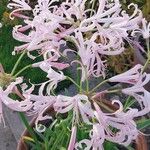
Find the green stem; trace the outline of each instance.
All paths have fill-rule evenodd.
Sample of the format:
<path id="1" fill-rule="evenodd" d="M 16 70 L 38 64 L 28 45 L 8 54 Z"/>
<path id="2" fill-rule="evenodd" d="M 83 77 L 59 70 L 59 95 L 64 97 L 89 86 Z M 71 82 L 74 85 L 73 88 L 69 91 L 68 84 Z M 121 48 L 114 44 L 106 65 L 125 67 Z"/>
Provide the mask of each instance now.
<path id="1" fill-rule="evenodd" d="M 28 121 L 25 116 L 22 112 L 19 112 L 19 115 L 22 121 L 30 134 L 34 140 L 37 145 L 35 146 L 37 146 L 37 150 L 40 150 L 40 145 L 36 136 L 32 128 L 29 124 Z"/>
<path id="2" fill-rule="evenodd" d="M 91 9 L 93 10 L 95 6 L 96 2 L 96 0 L 93 0 L 92 7 Z M 92 10 L 90 13 L 90 18 L 92 16 L 93 12 Z"/>
<path id="3" fill-rule="evenodd" d="M 147 51 L 147 56 L 148 58 L 143 68 L 142 72 L 146 71 L 145 70 L 148 66 L 150 62 L 150 50 L 149 39 L 146 39 Z"/>
<path id="4" fill-rule="evenodd" d="M 16 77 L 22 73 L 22 72 L 31 67 L 33 66 L 31 65 L 32 64 L 28 65 L 20 70 L 19 72 L 14 75 L 14 77 Z"/>
<path id="5" fill-rule="evenodd" d="M 100 83 L 94 88 L 89 92 L 92 93 L 98 88 L 104 84 L 108 82 L 108 80 L 105 80 Z"/>
<path id="6" fill-rule="evenodd" d="M 125 103 L 124 107 L 124 111 L 125 111 L 131 106 L 135 103 L 135 100 L 132 100 L 130 95 L 129 97 L 128 95 L 128 97 Z"/>
<path id="7" fill-rule="evenodd" d="M 76 81 L 79 86 L 80 82 L 80 76 L 79 78 L 80 74 L 79 70 L 77 70 L 77 81 Z M 79 90 L 80 90 L 81 86 L 80 84 L 79 88 L 80 86 Z"/>
<path id="8" fill-rule="evenodd" d="M 76 85 L 78 88 L 79 90 L 81 88 L 80 85 L 79 85 L 71 78 L 67 76 L 66 78 Z"/>
<path id="9" fill-rule="evenodd" d="M 82 88 L 82 81 L 80 81 L 80 87 L 79 92 L 81 93 L 83 89 Z"/>
<path id="10" fill-rule="evenodd" d="M 121 91 L 121 89 L 117 89 L 113 90 L 110 90 L 105 92 L 111 94 L 112 93 L 116 93 Z"/>
<path id="11" fill-rule="evenodd" d="M 13 76 L 21 60 L 26 53 L 26 51 L 24 51 L 20 56 L 18 59 L 11 72 L 11 76 Z"/>
<path id="12" fill-rule="evenodd" d="M 62 139 L 65 133 L 65 132 L 66 131 L 62 130 L 56 139 L 51 149 L 52 150 L 56 150 L 56 146 L 57 147 L 59 143 Z"/>
<path id="13" fill-rule="evenodd" d="M 128 97 L 125 102 L 124 106 L 124 110 L 126 110 L 128 106 L 128 105 L 130 102 L 131 96 L 128 96 Z"/>
<path id="14" fill-rule="evenodd" d="M 100 107 L 102 107 L 109 112 L 112 113 L 115 111 L 113 110 L 103 103 L 101 102 L 96 101 L 98 102 L 96 103 L 98 103 Z"/>
<path id="15" fill-rule="evenodd" d="M 82 83 L 80 74 L 80 70 L 78 68 L 77 70 L 77 84 L 80 85 L 80 88 L 78 89 L 80 93 L 82 90 Z M 77 60 L 80 60 L 80 56 L 78 54 L 77 56 Z M 77 64 L 77 68 L 81 67 L 79 66 L 81 65 Z"/>
<path id="16" fill-rule="evenodd" d="M 89 82 L 87 77 L 86 82 L 86 90 L 88 94 L 89 91 Z"/>
<path id="17" fill-rule="evenodd" d="M 150 58 L 148 58 L 142 70 L 142 72 L 144 72 L 146 68 L 147 68 L 150 61 Z"/>
<path id="18" fill-rule="evenodd" d="M 146 44 L 148 53 L 148 57 L 149 57 L 150 51 L 150 46 L 149 42 L 150 42 L 149 38 L 147 39 L 146 40 Z"/>
<path id="19" fill-rule="evenodd" d="M 89 82 L 88 77 L 88 73 L 86 68 L 83 69 L 85 69 L 86 77 L 86 91 L 88 94 L 89 90 Z"/>

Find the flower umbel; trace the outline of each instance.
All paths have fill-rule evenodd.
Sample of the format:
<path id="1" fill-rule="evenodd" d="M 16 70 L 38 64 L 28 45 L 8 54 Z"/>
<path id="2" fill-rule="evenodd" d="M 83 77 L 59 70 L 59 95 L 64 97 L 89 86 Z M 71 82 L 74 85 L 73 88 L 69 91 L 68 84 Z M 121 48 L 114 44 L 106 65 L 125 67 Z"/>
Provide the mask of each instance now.
<path id="1" fill-rule="evenodd" d="M 14 39 L 21 42 L 21 45 L 16 46 L 11 54 L 17 54 L 23 52 L 12 69 L 11 74 L 5 72 L 0 64 L 0 121 L 5 124 L 3 116 L 2 103 L 14 111 L 23 112 L 27 115 L 36 117 L 34 125 L 35 131 L 30 127 L 24 117 L 22 119 L 28 129 L 33 140 L 31 148 L 34 144 L 37 149 L 45 149 L 50 148 L 53 150 L 59 149 L 78 150 L 103 150 L 105 143 L 113 143 L 116 147 L 120 145 L 125 147 L 131 144 L 135 140 L 140 132 L 136 124 L 136 120 L 150 112 L 150 94 L 146 86 L 150 80 L 150 74 L 145 72 L 148 66 L 150 59 L 149 40 L 150 36 L 150 24 L 143 17 L 142 13 L 137 4 L 130 3 L 127 8 L 131 11 L 124 10 L 119 0 L 37 0 L 36 4 L 32 3 L 27 0 L 11 0 L 7 7 L 11 9 L 10 18 L 13 19 L 17 17 L 19 25 L 14 26 L 12 33 Z M 109 58 L 117 58 L 116 55 L 124 54 L 126 50 L 132 48 L 135 52 L 139 47 L 147 58 L 146 64 L 136 64 L 132 67 L 127 67 L 128 71 L 120 74 L 112 73 L 108 65 Z M 47 75 L 40 74 L 41 81 L 29 79 L 26 71 L 25 77 L 17 77 L 29 68 L 36 71 L 35 67 L 42 71 Z M 18 68 L 25 63 L 21 63 L 22 59 L 26 55 L 31 59 L 30 63 L 19 71 Z M 144 53 L 145 45 L 141 46 L 140 38 L 145 41 L 147 48 Z M 132 101 L 136 102 L 136 105 L 132 104 Z M 110 86 L 107 83 L 113 82 Z M 128 100 L 123 101 L 128 96 Z"/>

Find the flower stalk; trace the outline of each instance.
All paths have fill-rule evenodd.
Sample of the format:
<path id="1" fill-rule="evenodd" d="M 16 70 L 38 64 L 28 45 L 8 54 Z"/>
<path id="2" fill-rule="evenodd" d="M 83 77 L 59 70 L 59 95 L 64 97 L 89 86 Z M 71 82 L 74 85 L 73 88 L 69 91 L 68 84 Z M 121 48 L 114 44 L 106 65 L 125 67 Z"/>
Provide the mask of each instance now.
<path id="1" fill-rule="evenodd" d="M 11 76 L 13 76 L 20 62 L 26 53 L 26 51 L 24 51 L 20 56 L 14 66 L 11 72 Z"/>

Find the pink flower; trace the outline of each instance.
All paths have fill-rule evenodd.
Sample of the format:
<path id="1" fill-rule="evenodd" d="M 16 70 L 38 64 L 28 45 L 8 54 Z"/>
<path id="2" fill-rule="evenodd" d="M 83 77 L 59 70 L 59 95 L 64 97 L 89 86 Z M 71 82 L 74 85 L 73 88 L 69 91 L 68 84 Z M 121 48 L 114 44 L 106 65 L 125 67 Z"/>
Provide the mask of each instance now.
<path id="1" fill-rule="evenodd" d="M 140 29 L 135 29 L 132 33 L 133 36 L 137 36 L 135 35 L 138 34 L 138 33 L 143 36 L 144 39 L 148 39 L 150 36 L 150 22 L 149 24 L 145 18 L 143 18 L 141 24 L 142 22 L 142 28 Z"/>
<path id="2" fill-rule="evenodd" d="M 135 98 L 140 105 L 141 106 L 141 110 L 136 114 L 135 113 L 135 117 L 144 115 L 150 112 L 150 104 L 149 99 L 150 93 L 144 89 L 144 87 L 150 80 L 150 74 L 148 74 L 144 73 L 140 78 L 138 82 L 134 85 L 132 87 L 126 88 L 122 90 L 123 93 L 131 96 Z"/>
<path id="3" fill-rule="evenodd" d="M 63 73 L 62 71 L 57 72 L 51 68 L 48 69 L 48 70 L 43 70 L 47 72 L 47 76 L 45 77 L 49 78 L 49 80 L 40 84 L 41 86 L 39 90 L 39 94 L 40 92 L 41 96 L 47 84 L 46 92 L 49 96 L 50 95 L 50 91 L 52 91 L 57 88 L 57 84 L 62 81 L 66 79 L 66 77 Z M 42 69 L 45 69 L 46 68 L 47 69 L 46 66 L 44 66 L 46 67 Z"/>
<path id="4" fill-rule="evenodd" d="M 10 99 L 12 98 L 8 97 L 10 93 L 12 93 L 13 90 L 16 85 L 22 83 L 22 78 L 17 78 L 16 81 L 11 83 L 6 89 L 7 90 L 3 90 L 0 86 L 0 98 L 3 103 L 8 107 L 13 110 L 17 111 L 24 112 L 28 110 L 32 107 L 32 102 L 31 102 L 28 100 L 21 101 Z"/>
<path id="5" fill-rule="evenodd" d="M 101 57 L 98 51 L 98 49 L 94 49 L 92 46 L 92 41 L 85 41 L 81 32 L 79 31 L 77 32 L 76 33 L 76 39 L 74 39 L 74 43 L 75 42 L 78 49 L 78 55 L 80 56 L 81 60 L 82 79 L 83 82 L 86 78 L 86 76 L 88 77 L 92 75 L 92 76 L 96 77 L 100 77 L 101 76 L 105 77 L 105 61 L 101 60 Z M 78 41 L 80 42 L 77 42 Z"/>
<path id="6" fill-rule="evenodd" d="M 16 78 L 16 81 L 13 82 L 9 85 L 7 87 L 4 91 L 1 86 L 0 89 L 0 120 L 2 120 L 4 124 L 5 127 L 5 124 L 3 116 L 2 107 L 2 103 L 3 103 L 12 110 L 20 112 L 25 112 L 31 109 L 32 105 L 32 102 L 29 100 L 17 101 L 19 100 L 13 100 L 13 99 L 9 97 L 9 94 L 13 93 L 13 92 L 15 89 L 16 85 L 21 84 L 22 82 L 22 78 Z"/>
<path id="7" fill-rule="evenodd" d="M 60 63 L 56 62 L 60 56 L 58 52 L 54 49 L 51 48 L 51 50 L 47 50 L 43 55 L 44 60 L 40 62 L 32 64 L 32 67 L 40 67 L 43 71 L 47 73 L 47 76 L 45 77 L 49 78 L 49 80 L 41 84 L 40 91 L 38 92 L 42 93 L 46 85 L 47 85 L 47 92 L 48 94 L 57 87 L 58 82 L 62 81 L 66 79 L 66 77 L 63 73 L 62 71 L 57 72 L 53 69 L 51 68 L 57 68 L 58 70 L 62 70 L 70 66 L 68 65 L 70 64 Z"/>
<path id="8" fill-rule="evenodd" d="M 19 32 L 19 30 L 16 25 L 13 31 L 13 37 L 17 40 L 22 42 L 26 42 L 27 43 L 25 48 L 29 51 L 38 50 L 38 49 L 42 49 L 46 48 L 45 49 L 51 45 L 55 46 L 55 44 L 57 44 L 60 42 L 56 42 L 60 40 L 60 38 L 56 36 L 58 35 L 52 32 L 58 28 L 58 26 L 56 23 L 55 26 L 52 22 L 49 26 L 47 25 L 45 25 L 41 20 L 41 23 L 37 23 L 36 21 L 34 26 L 36 30 L 31 30 L 27 36 L 25 33 Z M 15 47 L 15 52 L 16 50 L 16 49 L 21 50 L 23 49 L 20 49 L 20 45 L 19 47 Z M 28 24 L 26 25 L 31 27 L 34 25 L 30 24 Z M 61 45 L 56 46 L 59 47 Z"/>
<path id="9" fill-rule="evenodd" d="M 39 132 L 44 132 L 46 128 L 45 126 L 39 123 L 39 121 L 48 120 L 52 120 L 52 116 L 50 116 L 46 114 L 45 115 L 46 110 L 47 110 L 53 107 L 54 102 L 55 104 L 56 98 L 55 96 L 50 96 L 52 95 L 47 96 L 41 95 L 41 93 L 38 94 L 40 95 L 35 95 L 31 93 L 34 91 L 35 86 L 33 84 L 29 89 L 25 89 L 28 87 L 25 85 L 22 86 L 23 94 L 24 98 L 29 101 L 32 102 L 32 108 L 25 112 L 29 116 L 34 116 L 32 115 L 36 116 L 35 125 L 36 130 Z"/>
<path id="10" fill-rule="evenodd" d="M 72 132 L 69 144 L 68 149 L 69 150 L 74 150 L 74 149 L 76 138 L 77 127 L 75 126 L 72 127 Z"/>
<path id="11" fill-rule="evenodd" d="M 112 31 L 120 33 L 120 36 L 121 34 L 122 38 L 126 38 L 128 35 L 127 31 L 137 29 L 135 28 L 139 28 L 139 25 L 138 25 L 142 18 L 142 12 L 138 9 L 137 5 L 132 3 L 128 6 L 129 10 L 131 6 L 135 8 L 135 9 L 132 15 L 130 16 L 123 10 L 121 9 L 121 5 L 119 1 L 118 0 L 114 2 L 114 1 L 108 3 L 106 0 L 99 0 L 99 7 L 97 11 L 98 12 L 93 11 L 95 12 L 93 16 L 86 18 L 82 21 L 81 20 L 80 29 L 82 32 L 89 31 L 95 28 L 97 22 L 98 24 L 99 22 L 101 28 L 105 29 L 110 28 L 108 29 L 113 29 Z"/>
<path id="12" fill-rule="evenodd" d="M 77 142 L 75 148 L 78 149 L 82 149 L 84 148 L 82 147 L 86 145 L 86 149 L 85 147 L 84 150 L 91 150 L 89 149 L 93 148 L 93 150 L 98 150 L 96 149 L 100 150 L 104 150 L 103 145 L 105 138 L 105 133 L 103 129 L 103 126 L 97 123 L 94 123 L 93 126 L 93 128 L 90 132 L 90 140 L 86 139 L 81 140 L 78 144 Z"/>
<path id="13" fill-rule="evenodd" d="M 56 97 L 54 96 L 48 96 L 38 95 L 28 94 L 30 93 L 26 94 L 28 93 L 24 94 L 24 95 L 26 99 L 31 101 L 33 104 L 32 109 L 31 109 L 25 113 L 28 113 L 26 114 L 30 116 L 32 115 L 36 115 L 37 117 L 35 121 L 35 127 L 38 132 L 44 132 L 46 128 L 45 126 L 39 123 L 39 121 L 50 120 L 48 119 L 52 120 L 52 116 L 46 115 L 44 115 L 44 114 L 48 108 L 54 107 L 53 106 L 53 105 L 55 102 Z"/>
<path id="14" fill-rule="evenodd" d="M 110 78 L 109 81 L 112 82 L 121 82 L 125 83 L 134 84 L 138 82 L 142 75 L 142 70 L 143 66 L 139 64 L 135 66 L 129 70 L 123 73 Z"/>
<path id="15" fill-rule="evenodd" d="M 105 130 L 105 136 L 103 133 L 103 135 L 105 139 L 116 143 L 125 145 L 125 146 L 129 145 L 132 141 L 133 140 L 135 140 L 138 134 L 138 131 L 136 127 L 136 123 L 133 120 L 134 116 L 137 112 L 137 109 L 133 109 L 125 113 L 123 112 L 119 112 L 115 113 L 115 116 L 114 116 L 110 114 L 104 114 L 96 103 L 94 102 L 95 109 L 96 109 L 95 113 L 95 117 L 96 117 L 99 123 L 103 128 L 104 132 Z M 113 128 L 117 130 L 118 131 L 114 133 L 111 129 L 112 128 Z"/>
<path id="16" fill-rule="evenodd" d="M 83 121 L 88 124 L 92 124 L 91 123 L 89 119 L 95 114 L 93 114 L 93 110 L 92 110 L 90 101 L 89 101 L 87 96 L 78 94 L 79 95 L 76 95 L 72 97 L 60 95 L 57 96 L 56 103 L 54 105 L 54 109 L 59 113 L 66 113 L 72 110 L 73 110 L 73 122 L 75 122 L 79 123 L 80 118 L 80 114 L 81 116 Z"/>
<path id="17" fill-rule="evenodd" d="M 62 70 L 70 66 L 68 65 L 70 64 L 63 63 L 53 62 L 48 60 L 44 60 L 46 61 L 39 62 L 35 64 L 31 65 L 34 67 L 40 67 L 43 71 L 48 72 L 48 70 L 51 68 L 49 67 L 53 67 L 59 70 Z"/>
<path id="18" fill-rule="evenodd" d="M 63 73 L 63 72 L 60 71 L 59 73 L 55 71 L 51 68 L 48 70 L 48 75 L 46 76 L 50 79 L 51 83 L 52 81 L 54 86 L 55 85 L 56 88 L 57 84 L 57 83 L 61 81 L 66 79 L 66 78 Z"/>
<path id="19" fill-rule="evenodd" d="M 117 55 L 123 52 L 124 50 L 124 44 L 122 36 L 117 32 L 111 29 L 104 29 L 98 25 L 97 24 L 98 28 L 97 26 L 98 30 L 98 32 L 96 32 L 92 35 L 90 40 L 88 41 L 86 42 L 88 42 L 88 46 L 90 46 L 93 51 L 97 51 L 98 54 L 105 55 Z"/>
<path id="20" fill-rule="evenodd" d="M 30 17 L 29 17 L 17 12 L 12 12 L 14 13 L 10 15 L 14 15 L 12 16 L 20 18 L 25 19 L 30 19 Z"/>
<path id="21" fill-rule="evenodd" d="M 93 123 L 93 129 L 91 130 L 89 135 L 90 139 L 84 139 L 82 140 L 78 143 L 76 143 L 75 148 L 77 149 L 81 149 L 84 147 L 85 150 L 96 149 L 104 150 L 103 145 L 103 144 L 105 140 L 120 144 L 127 146 L 128 145 L 133 141 L 131 140 L 135 140 L 138 134 L 138 130 L 137 130 L 135 122 L 133 120 L 134 115 L 136 114 L 138 110 L 136 109 L 131 109 L 125 113 L 120 111 L 118 111 L 112 114 L 107 114 L 102 112 L 98 105 L 94 102 L 94 104 L 96 111 L 94 112 L 96 121 L 98 122 Z M 114 128 L 115 132 L 113 130 Z"/>
<path id="22" fill-rule="evenodd" d="M 25 0 L 12 0 L 12 2 L 11 2 L 6 6 L 10 9 L 12 9 L 17 8 L 11 12 L 10 17 L 12 19 L 14 19 L 14 17 L 12 17 L 13 13 L 15 13 L 21 11 L 28 10 L 32 10 L 32 8 L 27 4 L 29 3 L 25 2 Z"/>
<path id="23" fill-rule="evenodd" d="M 150 36 L 150 23 L 147 24 L 147 22 L 145 18 L 143 19 L 142 20 L 143 29 L 141 30 L 142 32 L 143 37 L 146 39 L 148 39 Z"/>
<path id="24" fill-rule="evenodd" d="M 58 50 L 52 49 L 50 50 L 49 50 L 44 53 L 43 52 L 43 56 L 44 60 L 40 62 L 32 64 L 32 67 L 40 67 L 43 71 L 48 72 L 48 70 L 52 67 L 53 67 L 59 70 L 62 70 L 70 66 L 68 65 L 70 64 L 65 63 L 57 62 L 60 57 L 59 53 L 56 51 Z M 55 54 L 52 54 L 53 53 Z"/>

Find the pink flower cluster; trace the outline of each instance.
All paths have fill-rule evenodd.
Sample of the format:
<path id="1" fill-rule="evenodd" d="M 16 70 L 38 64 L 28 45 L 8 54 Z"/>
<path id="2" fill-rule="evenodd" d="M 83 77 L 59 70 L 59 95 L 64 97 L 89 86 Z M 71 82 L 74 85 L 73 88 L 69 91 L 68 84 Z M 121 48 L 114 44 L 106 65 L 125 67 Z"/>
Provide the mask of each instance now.
<path id="1" fill-rule="evenodd" d="M 15 80 L 4 88 L 0 87 L 0 112 L 1 118 L 3 121 L 2 110 L 2 102 L 14 111 L 25 112 L 29 115 L 37 115 L 35 125 L 38 132 L 44 132 L 45 128 L 40 129 L 41 125 L 39 121 L 48 119 L 52 119 L 52 117 L 44 114 L 45 110 L 51 106 L 58 113 L 65 114 L 71 111 L 73 112 L 72 125 L 72 132 L 69 145 L 67 150 L 80 149 L 84 148 L 85 150 L 96 149 L 102 150 L 104 141 L 106 140 L 127 146 L 134 140 L 136 139 L 139 132 L 136 124 L 134 120 L 137 117 L 142 116 L 150 112 L 150 102 L 149 100 L 150 94 L 144 87 L 150 80 L 150 74 L 143 72 L 144 67 L 139 64 L 126 72 L 108 79 L 108 82 L 115 82 L 124 83 L 129 86 L 120 90 L 122 94 L 128 95 L 134 98 L 140 106 L 140 108 L 129 108 L 125 111 L 122 104 L 119 100 L 113 100 L 111 104 L 118 103 L 119 109 L 112 113 L 105 113 L 94 99 L 84 93 L 80 93 L 71 97 L 62 95 L 53 95 L 53 90 L 57 88 L 57 84 L 67 78 L 64 74 L 62 70 L 70 67 L 70 64 L 62 62 L 60 59 L 69 53 L 74 53 L 78 56 L 78 60 L 71 60 L 74 62 L 78 62 L 81 66 L 81 82 L 83 82 L 92 76 L 95 77 L 106 77 L 107 60 L 104 60 L 104 56 L 118 55 L 125 51 L 125 43 L 133 44 L 135 35 L 141 35 L 147 40 L 150 36 L 150 26 L 142 16 L 142 12 L 138 8 L 136 4 L 130 4 L 128 8 L 134 7 L 134 11 L 132 15 L 127 14 L 126 10 L 122 10 L 119 0 L 97 0 L 96 4 L 94 0 L 66 0 L 62 1 L 58 0 L 39 0 L 33 9 L 26 0 L 13 0 L 8 4 L 8 8 L 12 9 L 10 16 L 11 20 L 15 17 L 23 19 L 22 25 L 18 25 L 13 28 L 13 36 L 15 39 L 24 43 L 23 45 L 15 47 L 13 54 L 23 51 L 27 51 L 28 56 L 32 59 L 35 59 L 40 56 L 43 59 L 39 62 L 33 63 L 32 67 L 38 67 L 42 70 L 47 73 L 48 80 L 40 85 L 39 91 L 37 95 L 34 94 L 34 85 L 30 88 L 23 84 L 23 78 L 21 77 L 16 78 Z M 89 131 L 89 139 L 84 139 L 78 142 L 76 138 L 78 124 L 82 122 L 91 126 L 91 131 Z M 12 93 L 18 85 L 22 91 L 23 101 L 14 101 L 9 94 Z M 77 48 L 74 49 L 67 47 L 67 41 L 68 41 Z M 65 50 L 60 49 L 62 46 L 66 46 Z M 33 55 L 33 51 L 36 52 L 37 56 Z M 97 93 L 92 93 L 93 98 Z M 112 132 L 114 128 L 116 132 Z"/>
<path id="2" fill-rule="evenodd" d="M 144 23 L 144 20 L 142 20 L 142 12 L 138 8 L 136 4 L 129 4 L 129 10 L 132 6 L 134 9 L 133 15 L 128 15 L 123 9 L 122 11 L 121 5 L 118 0 L 115 0 L 110 2 L 107 0 L 98 0 L 96 6 L 97 4 L 97 11 L 90 7 L 88 8 L 86 7 L 87 3 L 95 3 L 92 0 L 89 2 L 85 0 L 78 1 L 76 0 L 68 0 L 61 2 L 58 0 L 48 1 L 50 0 L 38 0 L 38 4 L 32 9 L 29 4 L 24 1 L 12 0 L 8 5 L 9 8 L 14 9 L 10 15 L 11 18 L 18 17 L 24 19 L 24 25 L 19 25 L 14 28 L 13 32 L 13 36 L 16 40 L 26 43 L 22 45 L 15 47 L 14 52 L 18 52 L 23 50 L 27 50 L 30 57 L 35 59 L 35 57 L 29 54 L 33 51 L 42 51 L 42 53 L 53 52 L 61 53 L 60 52 L 61 45 L 65 45 L 67 40 L 71 41 L 75 45 L 77 49 L 75 52 L 79 55 L 81 62 L 81 66 L 83 74 L 82 79 L 84 82 L 85 78 L 85 69 L 87 76 L 97 77 L 101 76 L 105 77 L 106 61 L 107 60 L 103 60 L 103 55 L 117 55 L 121 53 L 125 50 L 124 46 L 126 41 L 131 42 L 132 32 L 137 32 L 137 30 L 144 34 L 145 38 L 145 32 L 149 32 L 144 24 L 143 29 L 140 31 L 140 22 Z M 28 16 L 23 14 L 23 11 L 27 11 L 29 15 Z"/>

